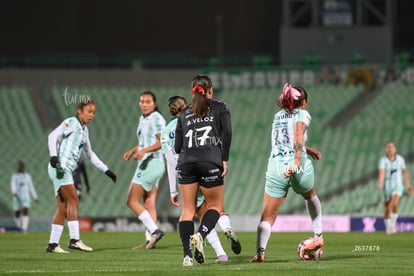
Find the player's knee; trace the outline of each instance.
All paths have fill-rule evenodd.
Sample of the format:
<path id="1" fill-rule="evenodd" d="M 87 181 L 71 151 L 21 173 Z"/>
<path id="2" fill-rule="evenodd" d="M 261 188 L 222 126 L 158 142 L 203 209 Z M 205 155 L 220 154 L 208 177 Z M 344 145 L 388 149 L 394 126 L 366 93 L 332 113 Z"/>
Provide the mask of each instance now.
<path id="1" fill-rule="evenodd" d="M 193 218 L 195 214 L 195 210 L 192 209 L 194 208 L 184 208 L 183 206 L 182 211 L 180 217 L 181 218 L 183 219 L 181 220 L 193 220 Z"/>

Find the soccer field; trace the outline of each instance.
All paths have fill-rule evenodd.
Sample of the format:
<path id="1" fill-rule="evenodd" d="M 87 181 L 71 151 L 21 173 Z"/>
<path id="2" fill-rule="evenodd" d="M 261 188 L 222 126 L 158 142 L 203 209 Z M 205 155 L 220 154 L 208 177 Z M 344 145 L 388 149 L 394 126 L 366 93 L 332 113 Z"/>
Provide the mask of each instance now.
<path id="1" fill-rule="evenodd" d="M 0 233 L 0 274 L 26 275 L 31 274 L 55 274 L 59 273 L 89 275 L 104 273 L 108 275 L 130 274 L 151 275 L 270 275 L 297 275 L 301 274 L 312 275 L 404 275 L 413 274 L 413 261 L 414 252 L 413 233 L 399 233 L 389 236 L 382 233 L 324 233 L 325 244 L 324 252 L 320 261 L 301 261 L 297 254 L 297 246 L 300 241 L 310 235 L 306 233 L 272 233 L 266 253 L 265 263 L 250 263 L 249 261 L 255 253 L 256 233 L 237 233 L 242 244 L 242 251 L 240 255 L 234 255 L 224 235 L 220 233 L 223 246 L 229 257 L 229 261 L 225 263 L 215 263 L 215 253 L 209 245 L 205 247 L 206 260 L 204 264 L 186 268 L 182 266 L 182 250 L 177 232 L 168 232 L 164 238 L 159 242 L 156 249 L 146 250 L 131 250 L 133 246 L 143 242 L 144 237 L 143 233 L 98 232 L 81 234 L 82 240 L 87 244 L 94 248 L 94 252 L 88 253 L 76 251 L 72 251 L 68 254 L 54 254 L 44 252 L 50 235 L 45 232 L 33 232 L 25 235 L 13 232 Z M 68 233 L 64 232 L 60 245 L 65 249 L 68 241 Z"/>

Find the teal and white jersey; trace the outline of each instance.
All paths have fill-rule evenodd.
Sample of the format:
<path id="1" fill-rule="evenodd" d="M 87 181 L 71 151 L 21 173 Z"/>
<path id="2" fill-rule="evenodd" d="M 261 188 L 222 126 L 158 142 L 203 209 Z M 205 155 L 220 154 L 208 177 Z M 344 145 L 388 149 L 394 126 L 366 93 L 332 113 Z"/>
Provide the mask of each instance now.
<path id="1" fill-rule="evenodd" d="M 295 109 L 291 115 L 286 110 L 281 110 L 275 114 L 272 125 L 272 130 L 271 139 L 272 147 L 271 154 L 269 159 L 277 161 L 277 160 L 282 161 L 288 162 L 290 160 L 294 159 L 294 149 L 293 151 L 294 140 L 293 142 L 296 125 L 296 123 L 302 121 L 308 128 L 311 122 L 311 117 L 308 111 L 301 109 Z M 304 134 L 303 152 L 306 153 L 306 148 L 305 146 L 307 138 L 307 129 Z M 305 153 L 304 158 L 307 158 Z"/>
<path id="2" fill-rule="evenodd" d="M 154 144 L 158 141 L 156 134 L 161 134 L 164 128 L 165 128 L 166 122 L 164 118 L 158 111 L 155 111 L 150 114 L 146 116 L 141 115 L 140 118 L 137 130 L 138 146 L 138 150 L 148 147 Z M 154 152 L 146 153 L 142 160 L 145 160 L 148 156 L 152 156 L 153 158 L 158 159 L 164 161 L 163 156 L 161 150 L 158 150 Z"/>
<path id="3" fill-rule="evenodd" d="M 38 196 L 34 187 L 32 180 L 31 175 L 27 173 L 16 173 L 12 175 L 11 182 L 11 191 L 13 195 L 17 195 L 17 197 L 21 200 L 25 201 L 30 200 L 30 196 L 37 200 Z"/>
<path id="4" fill-rule="evenodd" d="M 178 119 L 178 117 L 173 117 L 164 129 L 161 134 L 161 141 L 162 151 L 164 154 L 169 151 L 171 152 L 178 157 L 178 154 L 175 153 L 174 147 L 175 135 L 175 131 Z"/>
<path id="5" fill-rule="evenodd" d="M 381 157 L 379 163 L 379 169 L 384 169 L 384 180 L 383 187 L 388 190 L 390 189 L 394 189 L 403 187 L 402 171 L 406 168 L 405 162 L 404 158 L 400 155 L 396 153 L 396 158 L 392 161 L 386 156 Z"/>
<path id="6" fill-rule="evenodd" d="M 91 145 L 89 138 L 89 134 L 87 126 L 81 123 L 77 117 L 71 117 L 66 119 L 54 130 L 49 134 L 48 141 L 50 156 L 58 156 L 61 167 L 66 171 L 72 173 L 76 166 L 82 152 L 83 151 L 91 162 L 99 169 L 104 172 L 109 169 L 96 155 L 93 151 Z"/>

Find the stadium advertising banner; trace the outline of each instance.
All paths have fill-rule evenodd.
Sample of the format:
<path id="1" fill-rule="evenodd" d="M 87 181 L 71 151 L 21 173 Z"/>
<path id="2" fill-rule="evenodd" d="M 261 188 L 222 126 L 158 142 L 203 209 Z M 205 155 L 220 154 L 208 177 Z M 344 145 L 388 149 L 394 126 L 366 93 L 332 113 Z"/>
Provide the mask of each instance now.
<path id="1" fill-rule="evenodd" d="M 299 216 L 279 215 L 276 220 L 276 223 L 272 227 L 272 232 L 313 232 L 312 222 L 309 216 L 303 215 L 304 216 Z M 336 216 L 323 216 L 322 220 L 323 230 L 325 232 L 349 232 L 351 228 L 350 227 L 350 216 L 346 215 L 340 215 Z"/>
<path id="2" fill-rule="evenodd" d="M 255 71 L 247 70 L 242 70 L 238 72 L 229 72 L 225 71 L 221 72 L 208 72 L 208 73 L 212 80 L 216 89 L 227 89 L 260 88 L 278 88 L 287 81 L 291 83 L 300 84 L 304 86 L 313 86 L 316 81 L 316 74 L 311 70 L 283 70 L 279 69 L 277 70 L 267 70 L 263 71 L 259 70 Z"/>
<path id="3" fill-rule="evenodd" d="M 367 217 L 351 217 L 351 231 L 374 232 L 381 231 L 385 231 L 385 227 L 383 218 L 381 217 L 365 216 Z M 397 232 L 414 232 L 414 217 L 402 217 L 400 216 L 397 221 L 396 228 Z"/>
<path id="4" fill-rule="evenodd" d="M 207 74 L 211 77 L 216 89 L 248 89 L 273 88 L 280 89 L 286 81 L 298 85 L 307 87 L 312 86 L 316 86 L 324 83 L 339 84 L 345 84 L 371 86 L 375 83 L 382 84 L 389 81 L 390 68 L 385 69 L 377 67 L 364 66 L 354 67 L 331 67 L 321 68 L 320 70 L 308 69 L 304 66 L 303 68 L 280 68 L 256 70 L 246 68 L 238 70 L 207 70 Z M 409 67 L 402 70 L 391 69 L 393 76 L 393 81 L 398 81 L 408 84 L 414 84 L 414 67 Z"/>

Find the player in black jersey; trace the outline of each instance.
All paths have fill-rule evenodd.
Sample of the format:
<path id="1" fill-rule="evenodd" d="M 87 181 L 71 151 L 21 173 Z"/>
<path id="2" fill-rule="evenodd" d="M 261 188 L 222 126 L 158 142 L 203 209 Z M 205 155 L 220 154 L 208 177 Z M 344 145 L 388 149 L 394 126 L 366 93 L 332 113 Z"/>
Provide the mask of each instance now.
<path id="1" fill-rule="evenodd" d="M 204 262 L 203 240 L 206 236 L 215 226 L 224 208 L 224 190 L 223 179 L 226 174 L 232 135 L 230 113 L 225 103 L 212 99 L 213 95 L 212 80 L 206 76 L 196 76 L 192 82 L 192 103 L 181 111 L 176 128 L 174 149 L 179 155 L 177 170 L 180 193 L 182 197 L 182 207 L 179 225 L 179 229 L 184 251 L 184 266 L 192 266 L 192 254 L 189 240 L 195 247 L 194 257 L 199 264 Z M 207 210 L 202 219 L 197 233 L 193 235 L 194 227 L 193 218 L 195 214 L 197 194 L 199 187 L 204 196 Z"/>
<path id="2" fill-rule="evenodd" d="M 90 188 L 88 176 L 85 163 L 81 158 L 78 162 L 76 167 L 72 173 L 72 175 L 74 183 L 78 196 L 79 201 L 81 200 L 82 196 L 82 184 L 81 175 L 83 176 L 85 187 L 86 185 L 86 191 L 87 195 L 91 195 L 91 190 Z"/>

